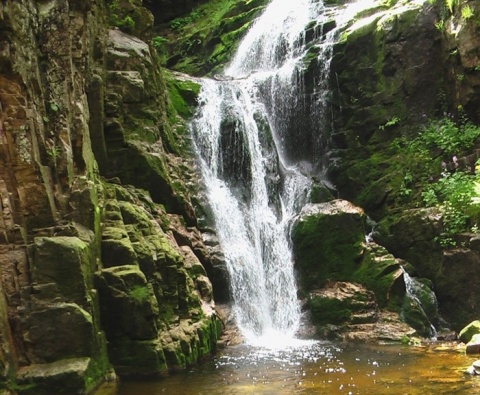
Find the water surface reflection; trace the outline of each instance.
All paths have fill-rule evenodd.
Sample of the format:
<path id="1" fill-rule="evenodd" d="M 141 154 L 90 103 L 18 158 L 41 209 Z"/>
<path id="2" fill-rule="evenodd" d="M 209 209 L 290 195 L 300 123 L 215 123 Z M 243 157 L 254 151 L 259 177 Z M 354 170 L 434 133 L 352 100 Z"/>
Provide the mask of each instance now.
<path id="1" fill-rule="evenodd" d="M 412 347 L 393 345 L 374 346 L 356 345 L 341 345 L 329 343 L 310 342 L 281 350 L 244 346 L 231 347 L 222 351 L 212 360 L 171 376 L 153 381 L 125 381 L 120 383 L 115 390 L 111 389 L 108 393 L 118 395 L 168 394 L 183 395 L 256 395 L 300 394 L 410 394 L 473 394 L 480 393 L 480 378 L 467 376 L 463 372 L 476 358 L 453 351 L 440 351 L 434 347 Z"/>

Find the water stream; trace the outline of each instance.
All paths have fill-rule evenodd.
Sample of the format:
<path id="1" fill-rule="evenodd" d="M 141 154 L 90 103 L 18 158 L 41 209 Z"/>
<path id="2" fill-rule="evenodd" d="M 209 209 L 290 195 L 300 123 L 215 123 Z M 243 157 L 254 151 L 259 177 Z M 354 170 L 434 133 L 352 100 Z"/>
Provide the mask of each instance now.
<path id="1" fill-rule="evenodd" d="M 322 2 L 279 0 L 273 0 L 245 37 L 221 81 L 205 80 L 200 95 L 198 116 L 191 125 L 211 208 L 214 216 L 218 237 L 225 253 L 229 273 L 236 320 L 241 331 L 250 342 L 273 337 L 291 338 L 297 329 L 300 318 L 288 232 L 289 222 L 306 201 L 311 181 L 311 172 L 318 164 L 320 139 L 313 135 L 314 119 L 322 119 L 321 114 L 305 119 L 305 113 L 311 113 L 311 105 L 318 106 L 318 101 L 307 100 L 301 76 L 302 60 L 306 53 L 306 26 L 312 21 L 322 22 L 324 8 Z M 328 50 L 318 53 L 328 65 Z M 316 130 L 317 136 L 322 137 L 320 131 Z M 325 87 L 320 84 L 319 91 Z"/>

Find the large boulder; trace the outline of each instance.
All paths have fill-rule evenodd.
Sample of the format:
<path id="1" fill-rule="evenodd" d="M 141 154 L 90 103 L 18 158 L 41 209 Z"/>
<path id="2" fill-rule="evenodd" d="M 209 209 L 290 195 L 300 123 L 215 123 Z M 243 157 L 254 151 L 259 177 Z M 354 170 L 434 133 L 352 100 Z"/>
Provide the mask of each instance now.
<path id="1" fill-rule="evenodd" d="M 440 32 L 434 27 L 438 17 L 436 10 L 426 2 L 398 2 L 390 7 L 382 7 L 376 1 L 347 23 L 340 34 L 340 40 L 334 45 L 331 66 L 332 99 L 334 156 L 338 156 L 338 160 L 333 161 L 330 174 L 342 197 L 360 205 L 375 219 L 379 219 L 397 203 L 395 193 L 400 186 L 404 174 L 391 170 L 396 161 L 389 151 L 389 145 L 394 138 L 410 134 L 412 129 L 421 124 L 425 115 L 432 116 L 440 105 L 439 99 L 444 80 L 444 69 L 442 63 L 443 50 Z"/>
<path id="2" fill-rule="evenodd" d="M 438 273 L 434 273 L 432 278 L 439 303 L 442 316 L 452 325 L 452 328 L 458 331 L 473 320 L 477 319 L 480 315 L 480 295 L 478 291 L 478 285 L 480 281 L 480 253 L 472 249 L 464 248 L 460 248 L 447 251 L 443 254 L 442 264 Z"/>
<path id="3" fill-rule="evenodd" d="M 375 294 L 359 284 L 333 281 L 326 284 L 323 288 L 312 291 L 308 296 L 305 306 L 309 309 L 312 321 L 315 327 L 316 335 L 322 338 L 331 338 L 351 341 L 372 342 L 385 341 L 406 342 L 419 335 L 414 328 L 403 322 L 401 316 L 397 313 L 379 309 L 375 301 Z"/>
<path id="4" fill-rule="evenodd" d="M 480 334 L 480 320 L 477 320 L 472 322 L 463 328 L 459 333 L 458 337 L 462 342 L 467 343 L 472 339 L 474 335 L 479 334 Z"/>
<path id="5" fill-rule="evenodd" d="M 466 353 L 469 354 L 480 354 L 480 334 L 475 334 L 467 344 L 466 347 Z"/>
<path id="6" fill-rule="evenodd" d="M 424 277 L 432 278 L 439 272 L 442 262 L 442 250 L 439 244 L 435 241 L 442 231 L 441 215 L 438 209 L 434 208 L 416 209 L 405 210 L 395 215 L 389 216 L 380 221 L 376 228 L 374 237 L 377 242 L 385 247 L 393 254 L 411 263 L 415 268 L 419 276 Z"/>
<path id="7" fill-rule="evenodd" d="M 365 248 L 364 244 L 365 238 L 365 223 L 366 217 L 363 210 L 344 200 L 334 200 L 324 203 L 306 205 L 294 222 L 291 233 L 293 245 L 293 251 L 297 268 L 299 273 L 301 287 L 307 290 L 323 285 L 327 280 L 348 280 L 362 258 Z"/>

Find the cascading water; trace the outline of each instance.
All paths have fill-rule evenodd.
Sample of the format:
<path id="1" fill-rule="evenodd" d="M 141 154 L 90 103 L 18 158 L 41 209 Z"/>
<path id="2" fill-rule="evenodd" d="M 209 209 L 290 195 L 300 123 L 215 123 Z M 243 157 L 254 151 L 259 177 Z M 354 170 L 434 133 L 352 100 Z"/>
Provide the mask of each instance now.
<path id="1" fill-rule="evenodd" d="M 275 333 L 290 337 L 297 331 L 300 317 L 288 231 L 289 221 L 306 202 L 311 183 L 311 172 L 315 167 L 320 139 L 314 136 L 315 119 L 322 118 L 321 114 L 306 117 L 314 105 L 318 110 L 322 89 L 326 86 L 318 83 L 316 91 L 307 95 L 301 75 L 305 67 L 303 60 L 307 52 L 306 26 L 313 21 L 323 22 L 323 2 L 304 0 L 273 0 L 245 37 L 221 81 L 205 80 L 199 98 L 199 111 L 192 124 L 192 130 L 210 205 L 213 213 L 219 239 L 224 252 L 230 276 L 235 316 L 239 327 L 248 340 Z M 321 42 L 315 54 L 324 64 L 328 64 L 329 47 L 318 32 L 312 38 Z M 320 130 L 316 130 L 317 137 L 321 136 Z"/>
<path id="2" fill-rule="evenodd" d="M 421 312 L 425 318 L 425 320 L 429 322 L 430 327 L 428 333 L 429 338 L 433 339 L 437 337 L 437 332 L 435 327 L 429 320 L 429 315 L 425 310 L 424 303 L 420 299 L 419 295 L 423 294 L 428 300 L 428 306 L 434 306 L 435 310 L 439 306 L 434 292 L 429 289 L 426 285 L 421 283 L 417 280 L 411 277 L 402 266 L 403 277 L 405 285 L 406 293 L 406 297 L 410 299 L 416 306 Z"/>

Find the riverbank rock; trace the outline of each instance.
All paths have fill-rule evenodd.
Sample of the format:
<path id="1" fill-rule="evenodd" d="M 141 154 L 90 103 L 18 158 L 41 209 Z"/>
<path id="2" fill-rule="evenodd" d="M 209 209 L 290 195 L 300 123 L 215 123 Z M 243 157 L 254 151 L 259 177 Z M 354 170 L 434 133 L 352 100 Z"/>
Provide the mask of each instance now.
<path id="1" fill-rule="evenodd" d="M 208 253 L 203 253 L 189 190 L 198 184 L 189 160 L 180 156 L 189 152 L 185 125 L 168 96 L 167 86 L 151 42 L 152 15 L 137 0 L 121 2 L 71 1 L 36 2 L 29 0 L 0 2 L 0 103 L 0 187 L 2 219 L 0 231 L 0 388 L 34 395 L 87 393 L 112 374 L 112 361 L 119 374 L 158 374 L 194 363 L 214 350 L 220 327 L 213 310 L 212 289 L 205 270 L 209 260 Z M 177 89 L 192 103 L 195 95 L 195 84 L 184 84 Z"/>
<path id="2" fill-rule="evenodd" d="M 201 237 L 181 226 L 174 216 L 168 220 L 161 207 L 156 205 L 145 192 L 112 184 L 105 184 L 105 213 L 103 250 L 110 251 L 104 243 L 109 247 L 113 234 L 121 243 L 115 255 L 109 254 L 102 256 L 106 266 L 97 273 L 101 318 L 106 334 L 110 359 L 118 373 L 124 375 L 155 375 L 182 368 L 197 361 L 211 352 L 214 348 L 222 326 L 216 317 L 212 286 L 201 263 L 194 250 L 208 254 L 201 244 Z"/>
<path id="3" fill-rule="evenodd" d="M 399 314 L 378 309 L 373 292 L 358 284 L 342 282 L 331 282 L 321 289 L 312 291 L 309 295 L 305 303 L 310 312 L 311 320 L 316 328 L 316 336 L 323 338 L 345 340 L 343 341 L 377 342 L 385 341 L 406 342 L 418 336 L 416 330 L 403 322 Z"/>
<path id="4" fill-rule="evenodd" d="M 480 334 L 480 320 L 477 320 L 472 322 L 462 329 L 459 333 L 458 337 L 462 342 L 467 343 L 471 340 L 474 335 L 479 334 Z"/>
<path id="5" fill-rule="evenodd" d="M 311 314 L 313 322 L 319 324 L 324 328 L 328 325 L 341 326 L 356 324 L 360 317 L 355 317 L 353 311 L 360 307 L 349 301 L 359 299 L 375 304 L 375 309 L 388 311 L 397 316 L 392 321 L 405 322 L 409 330 L 400 329 L 401 334 L 410 334 L 413 327 L 419 337 L 433 337 L 432 324 L 438 324 L 438 305 L 430 283 L 426 280 L 411 278 L 401 266 L 401 262 L 381 246 L 370 240 L 365 239 L 366 228 L 365 224 L 366 218 L 362 210 L 348 202 L 340 200 L 324 203 L 307 205 L 296 219 L 292 227 L 292 235 L 293 249 L 300 280 L 300 295 L 309 295 L 306 308 Z M 352 288 L 337 285 L 354 283 L 364 291 L 357 294 Z M 335 283 L 336 297 L 328 288 Z M 372 317 L 372 312 L 365 312 L 365 318 Z"/>
<path id="6" fill-rule="evenodd" d="M 331 282 L 321 289 L 315 290 L 309 293 L 306 303 L 311 313 L 311 317 L 314 324 L 319 325 L 327 325 L 325 324 L 339 325 L 358 324 L 372 322 L 376 321 L 378 307 L 376 304 L 373 292 L 358 284 L 343 282 Z"/>
<path id="7" fill-rule="evenodd" d="M 466 348 L 466 353 L 469 354 L 480 354 L 480 334 L 476 334 L 472 336 L 471 340 L 467 343 Z"/>
<path id="8" fill-rule="evenodd" d="M 468 369 L 467 367 L 466 373 L 473 375 L 480 375 L 480 360 L 476 360 L 478 361 L 473 362 L 471 366 Z"/>

